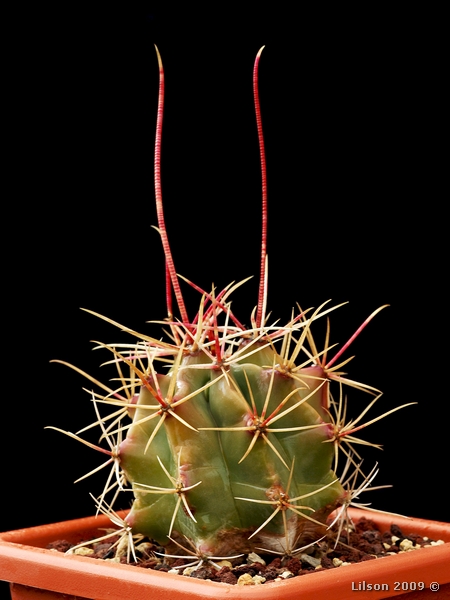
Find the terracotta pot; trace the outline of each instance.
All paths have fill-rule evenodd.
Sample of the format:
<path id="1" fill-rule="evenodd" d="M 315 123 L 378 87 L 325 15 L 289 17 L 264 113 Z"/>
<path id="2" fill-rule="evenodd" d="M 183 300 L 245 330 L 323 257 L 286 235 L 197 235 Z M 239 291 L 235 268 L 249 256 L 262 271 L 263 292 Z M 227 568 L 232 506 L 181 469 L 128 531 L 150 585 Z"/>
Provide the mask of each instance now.
<path id="1" fill-rule="evenodd" d="M 376 521 L 382 530 L 387 530 L 393 521 L 407 533 L 411 531 L 447 542 L 442 545 L 290 579 L 286 581 L 243 587 L 211 582 L 72 555 L 68 556 L 44 548 L 48 543 L 57 539 L 66 539 L 75 543 L 89 536 L 99 536 L 98 528 L 110 526 L 109 520 L 103 516 L 87 518 L 8 532 L 0 535 L 0 579 L 11 582 L 12 600 L 74 600 L 86 598 L 96 600 L 168 600 L 220 599 L 237 600 L 297 600 L 302 597 L 317 600 L 381 599 L 400 596 L 407 600 L 432 598 L 436 600 L 450 597 L 450 524 L 415 519 L 409 520 L 353 510 L 351 515 L 356 521 L 364 514 Z M 433 592 L 430 588 L 431 583 L 440 584 L 439 592 Z M 421 582 L 425 583 L 425 589 L 419 590 Z"/>

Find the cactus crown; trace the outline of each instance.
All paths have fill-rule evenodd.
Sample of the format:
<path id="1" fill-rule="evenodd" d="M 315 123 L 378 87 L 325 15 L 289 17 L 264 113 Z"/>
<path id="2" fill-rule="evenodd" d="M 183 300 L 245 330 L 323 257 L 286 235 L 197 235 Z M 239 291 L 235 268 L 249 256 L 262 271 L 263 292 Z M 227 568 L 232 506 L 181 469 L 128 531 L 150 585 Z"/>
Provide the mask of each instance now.
<path id="1" fill-rule="evenodd" d="M 366 476 L 361 471 L 357 431 L 386 415 L 364 422 L 365 415 L 381 395 L 373 387 L 348 379 L 342 369 L 347 362 L 341 355 L 382 307 L 371 314 L 344 346 L 331 357 L 327 334 L 323 350 L 317 347 L 312 334 L 314 323 L 338 308 L 326 302 L 316 309 L 299 310 L 285 326 L 269 322 L 266 315 L 267 277 L 266 233 L 267 229 L 267 206 L 265 157 L 258 94 L 258 65 L 262 50 L 256 56 L 253 76 L 255 105 L 262 167 L 262 235 L 259 295 L 247 329 L 231 309 L 231 295 L 244 281 L 210 293 L 188 282 L 200 295 L 198 313 L 189 319 L 174 264 L 165 227 L 161 190 L 160 166 L 164 84 L 164 73 L 159 53 L 160 84 L 155 151 L 155 190 L 158 224 L 166 261 L 167 318 L 160 322 L 166 329 L 165 341 L 138 333 L 96 313 L 91 313 L 133 335 L 136 341 L 116 346 L 101 344 L 117 368 L 119 385 L 112 387 L 69 365 L 89 379 L 100 391 L 91 391 L 96 420 L 89 427 L 99 426 L 103 446 L 90 444 L 78 433 L 63 432 L 105 454 L 110 471 L 103 492 L 95 499 L 98 511 L 108 513 L 121 530 L 130 553 L 134 536 L 147 535 L 172 552 L 192 554 L 199 560 L 228 557 L 260 548 L 287 555 L 316 542 L 327 534 L 327 519 L 334 510 L 343 523 L 347 507 L 372 483 L 377 468 Z M 343 385 L 365 391 L 371 399 L 357 419 L 346 423 Z M 133 498 L 131 511 L 122 519 L 112 507 L 124 495 L 128 502 Z M 175 318 L 171 298 L 175 296 L 180 318 Z M 101 415 L 102 406 L 110 406 L 110 415 Z"/>

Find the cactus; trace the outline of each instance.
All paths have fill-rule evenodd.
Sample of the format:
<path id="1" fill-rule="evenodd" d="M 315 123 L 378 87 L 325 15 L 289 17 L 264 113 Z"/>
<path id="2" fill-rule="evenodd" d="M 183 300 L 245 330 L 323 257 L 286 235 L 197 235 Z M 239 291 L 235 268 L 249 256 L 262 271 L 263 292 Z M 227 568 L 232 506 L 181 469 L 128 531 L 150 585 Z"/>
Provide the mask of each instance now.
<path id="1" fill-rule="evenodd" d="M 160 86 L 155 151 L 155 191 L 159 231 L 166 259 L 167 318 L 160 323 L 170 331 L 164 341 L 131 330 L 96 313 L 92 313 L 136 337 L 136 342 L 114 346 L 99 344 L 111 353 L 120 381 L 115 389 L 76 369 L 102 390 L 91 395 L 98 419 L 89 427 L 100 426 L 107 449 L 85 441 L 80 433 L 63 432 L 107 455 L 111 471 L 102 494 L 96 499 L 98 510 L 108 513 L 121 528 L 127 544 L 137 535 L 147 536 L 171 551 L 183 552 L 200 557 L 227 557 L 261 548 L 288 555 L 326 536 L 328 515 L 340 507 L 342 515 L 358 494 L 346 484 L 361 473 L 359 454 L 353 448 L 360 441 L 354 434 L 383 415 L 363 424 L 363 417 L 381 395 L 372 387 L 347 379 L 341 368 L 349 361 L 338 363 L 343 353 L 381 308 L 375 311 L 331 359 L 327 336 L 323 350 L 317 348 L 312 333 L 315 322 L 338 308 L 325 303 L 315 310 L 299 310 L 285 326 L 269 322 L 266 312 L 267 280 L 266 236 L 267 208 L 264 149 L 258 94 L 258 66 L 262 48 L 257 55 L 254 68 L 254 95 L 262 163 L 263 217 L 259 292 L 250 327 L 243 326 L 231 309 L 231 296 L 241 282 L 209 293 L 188 282 L 200 296 L 198 312 L 192 321 L 188 316 L 167 237 L 161 196 L 160 155 L 164 85 L 163 69 L 159 52 Z M 368 393 L 372 399 L 357 419 L 346 424 L 342 386 L 348 385 Z M 119 496 L 129 499 L 134 498 L 130 512 L 121 520 L 112 508 Z M 363 491 L 373 479 L 373 470 L 356 492 Z M 100 416 L 100 404 L 112 407 L 109 416 Z M 173 316 L 172 295 L 176 298 L 180 317 Z M 342 451 L 346 460 L 338 477 L 338 461 Z"/>

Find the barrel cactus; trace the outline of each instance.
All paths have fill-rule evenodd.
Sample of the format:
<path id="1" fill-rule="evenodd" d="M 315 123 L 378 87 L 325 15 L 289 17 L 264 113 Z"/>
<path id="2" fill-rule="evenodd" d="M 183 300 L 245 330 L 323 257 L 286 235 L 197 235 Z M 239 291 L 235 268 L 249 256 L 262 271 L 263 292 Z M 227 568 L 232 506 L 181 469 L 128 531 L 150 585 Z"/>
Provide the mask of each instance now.
<path id="1" fill-rule="evenodd" d="M 95 499 L 99 510 L 110 513 L 112 520 L 120 525 L 127 543 L 140 534 L 151 538 L 170 552 L 194 554 L 199 557 L 228 557 L 262 548 L 272 552 L 291 553 L 326 536 L 328 515 L 354 501 L 355 490 L 347 487 L 349 472 L 360 473 L 360 457 L 354 449 L 356 431 L 363 427 L 363 416 L 378 398 L 378 392 L 370 387 L 347 379 L 342 371 L 342 353 L 378 311 L 374 312 L 331 359 L 327 338 L 323 349 L 317 349 L 312 332 L 316 320 L 326 318 L 336 307 L 326 303 L 316 309 L 298 310 L 287 324 L 270 323 L 266 314 L 267 280 L 266 236 L 267 207 L 264 151 L 258 95 L 258 66 L 262 49 L 257 56 L 254 68 L 254 95 L 261 154 L 263 186 L 262 237 L 259 295 L 249 326 L 244 326 L 231 308 L 231 295 L 242 282 L 208 292 L 189 282 L 200 300 L 196 317 L 188 318 L 165 227 L 160 180 L 160 155 L 164 89 L 164 75 L 159 52 L 160 86 L 155 151 L 155 191 L 159 231 L 166 259 L 166 291 L 168 314 L 162 323 L 167 339 L 158 339 L 142 335 L 104 317 L 98 316 L 136 337 L 133 343 L 114 346 L 102 344 L 117 367 L 119 383 L 115 389 L 84 373 L 102 392 L 91 392 L 98 418 L 91 426 L 100 426 L 105 447 L 83 442 L 108 455 L 111 472 L 101 495 Z M 346 424 L 344 418 L 342 386 L 349 385 L 366 391 L 371 399 L 359 419 Z M 133 498 L 130 512 L 122 519 L 114 512 L 113 504 L 124 495 L 127 503 Z M 100 416 L 99 404 L 111 406 L 110 416 Z M 338 457 L 344 452 L 343 469 L 338 477 Z M 63 432 L 82 442 L 82 433 Z M 178 317 L 173 312 L 172 297 L 176 298 Z"/>

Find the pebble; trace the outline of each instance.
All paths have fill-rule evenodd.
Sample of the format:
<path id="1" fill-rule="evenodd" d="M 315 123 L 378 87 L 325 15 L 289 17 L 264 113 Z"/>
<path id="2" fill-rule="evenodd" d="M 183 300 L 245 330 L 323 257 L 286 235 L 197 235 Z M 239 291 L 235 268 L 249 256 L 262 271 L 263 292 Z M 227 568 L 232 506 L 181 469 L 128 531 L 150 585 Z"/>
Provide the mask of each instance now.
<path id="1" fill-rule="evenodd" d="M 241 575 L 237 581 L 237 585 L 241 586 L 250 585 L 259 585 L 265 582 L 266 580 L 265 578 L 258 575 L 255 575 L 253 578 L 249 573 L 245 573 Z"/>
<path id="2" fill-rule="evenodd" d="M 416 548 L 411 540 L 407 539 L 403 539 L 400 543 L 399 546 L 402 551 L 407 552 L 416 549 Z"/>
<path id="3" fill-rule="evenodd" d="M 279 576 L 283 579 L 287 579 L 290 578 L 294 576 L 293 573 L 288 570 L 286 570 Z"/>
<path id="4" fill-rule="evenodd" d="M 305 563 L 316 568 L 316 567 L 321 565 L 321 560 L 313 557 L 307 554 L 302 553 L 300 556 L 300 560 Z"/>
<path id="5" fill-rule="evenodd" d="M 89 556 L 94 554 L 94 550 L 91 548 L 85 547 L 82 547 L 75 549 L 73 553 L 77 555 L 85 556 Z"/>
<path id="6" fill-rule="evenodd" d="M 352 565 L 350 564 L 352 563 L 343 561 L 335 557 L 332 561 L 334 566 L 336 567 L 347 566 Z"/>
<path id="7" fill-rule="evenodd" d="M 230 561 L 226 560 L 220 560 L 222 561 L 217 561 L 217 563 L 216 563 L 219 567 L 223 567 L 225 566 L 230 568 L 231 569 L 233 565 L 232 564 Z"/>
<path id="8" fill-rule="evenodd" d="M 253 552 L 252 552 L 248 554 L 247 560 L 247 564 L 250 564 L 259 563 L 265 566 L 266 566 L 266 562 L 257 554 Z"/>

